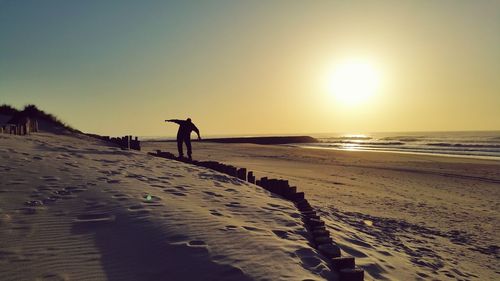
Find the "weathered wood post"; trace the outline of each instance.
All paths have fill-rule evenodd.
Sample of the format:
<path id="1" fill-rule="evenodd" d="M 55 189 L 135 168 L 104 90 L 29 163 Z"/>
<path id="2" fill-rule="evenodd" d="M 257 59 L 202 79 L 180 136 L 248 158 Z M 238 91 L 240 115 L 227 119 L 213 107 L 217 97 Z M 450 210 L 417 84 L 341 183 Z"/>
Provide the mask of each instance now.
<path id="1" fill-rule="evenodd" d="M 249 171 L 248 174 L 248 178 L 247 176 L 248 182 L 249 182 L 253 184 L 255 184 L 255 176 L 254 176 L 252 171 Z"/>
<path id="2" fill-rule="evenodd" d="M 247 172 L 246 168 L 241 168 L 237 170 L 237 177 L 242 180 L 245 181 L 247 180 L 246 176 Z"/>
<path id="3" fill-rule="evenodd" d="M 260 182 L 260 186 L 264 188 L 265 190 L 268 185 L 268 178 L 266 177 L 261 177 Z"/>
<path id="4" fill-rule="evenodd" d="M 354 269 L 355 267 L 355 258 L 351 256 L 342 256 L 340 257 L 332 258 L 331 260 L 332 268 L 333 270 L 338 271 L 349 268 Z"/>

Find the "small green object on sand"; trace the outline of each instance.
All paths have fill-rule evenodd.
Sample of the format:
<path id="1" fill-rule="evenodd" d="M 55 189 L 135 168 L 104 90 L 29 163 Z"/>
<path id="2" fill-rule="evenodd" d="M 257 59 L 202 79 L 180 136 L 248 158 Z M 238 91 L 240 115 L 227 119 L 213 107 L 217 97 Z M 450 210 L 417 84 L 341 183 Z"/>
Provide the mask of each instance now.
<path id="1" fill-rule="evenodd" d="M 148 194 L 146 197 L 146 200 L 149 201 L 152 199 L 152 196 Z"/>

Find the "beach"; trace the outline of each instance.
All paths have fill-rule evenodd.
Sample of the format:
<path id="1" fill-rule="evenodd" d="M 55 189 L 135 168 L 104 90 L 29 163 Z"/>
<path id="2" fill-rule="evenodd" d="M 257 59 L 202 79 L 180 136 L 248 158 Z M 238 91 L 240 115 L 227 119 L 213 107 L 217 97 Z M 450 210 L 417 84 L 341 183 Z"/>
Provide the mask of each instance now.
<path id="1" fill-rule="evenodd" d="M 0 177 L 0 280 L 338 280 L 336 273 L 330 270 L 327 258 L 312 246 L 299 212 L 293 203 L 252 184 L 207 168 L 148 155 L 157 149 L 176 153 L 176 142 L 141 142 L 142 151 L 122 149 L 112 143 L 80 133 L 62 131 L 56 134 L 44 132 L 21 136 L 0 134 Z M 252 170 L 257 177 L 282 178 L 301 191 L 316 210 L 345 256 L 356 257 L 356 265 L 365 270 L 365 280 L 498 280 L 499 213 L 500 162 L 492 160 L 412 154 L 304 148 L 289 144 L 275 145 L 193 142 L 194 159 L 217 161 Z"/>
<path id="2" fill-rule="evenodd" d="M 500 196 L 500 161 L 457 157 L 365 151 L 345 151 L 321 149 L 310 149 L 286 145 L 222 144 L 195 141 L 193 158 L 201 160 L 214 160 L 252 170 L 259 177 L 265 176 L 288 179 L 290 183 L 305 193 L 312 205 L 318 209 L 332 233 L 332 237 L 341 247 L 343 251 L 356 257 L 356 262 L 365 269 L 366 280 L 497 280 L 500 276 L 499 251 L 500 239 L 498 235 L 500 222 L 499 208 Z M 143 150 L 148 151 L 159 149 L 176 153 L 176 144 L 171 142 L 143 142 Z"/>
<path id="3" fill-rule="evenodd" d="M 373 281 L 500 281 L 500 0 L 384 1 L 87 1 L 0 1 L 0 216 L 0 281 Z"/>
<path id="4" fill-rule="evenodd" d="M 40 133 L 23 136 L 0 134 L 0 280 L 10 281 L 29 280 L 335 280 L 323 257 L 309 245 L 300 215 L 294 204 L 273 195 L 259 187 L 215 171 L 171 160 L 154 157 L 143 151 L 123 150 L 108 142 L 84 135 L 67 132 L 62 134 Z"/>

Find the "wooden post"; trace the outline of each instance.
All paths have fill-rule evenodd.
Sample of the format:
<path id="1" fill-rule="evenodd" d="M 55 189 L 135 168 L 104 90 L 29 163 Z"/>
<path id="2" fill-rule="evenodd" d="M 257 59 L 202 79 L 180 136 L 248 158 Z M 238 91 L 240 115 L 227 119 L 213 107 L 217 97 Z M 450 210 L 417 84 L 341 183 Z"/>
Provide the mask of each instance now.
<path id="1" fill-rule="evenodd" d="M 262 177 L 260 180 L 261 187 L 266 188 L 268 185 L 268 178 L 266 177 Z"/>
<path id="2" fill-rule="evenodd" d="M 344 256 L 340 257 L 332 258 L 331 261 L 332 265 L 332 269 L 336 271 L 341 271 L 339 270 L 350 268 L 354 269 L 355 267 L 355 261 L 354 257 L 350 256 Z"/>
<path id="3" fill-rule="evenodd" d="M 254 176 L 252 171 L 249 171 L 248 174 L 248 178 L 247 176 L 248 182 L 249 182 L 253 184 L 255 184 L 255 176 Z"/>
<path id="4" fill-rule="evenodd" d="M 25 124 L 25 128 L 26 134 L 30 134 L 31 130 L 31 119 L 29 118 L 27 118 Z"/>
<path id="5" fill-rule="evenodd" d="M 329 258 L 341 257 L 341 251 L 339 247 L 336 244 L 332 243 L 328 243 L 326 244 L 322 244 L 318 246 L 318 251 L 319 249 L 320 253 Z M 341 280 L 343 280 L 342 277 Z M 349 280 L 351 279 L 346 279 Z"/>
<path id="6" fill-rule="evenodd" d="M 234 177 L 238 177 L 238 175 L 237 168 L 233 166 L 229 166 L 229 175 Z"/>
<path id="7" fill-rule="evenodd" d="M 247 172 L 246 168 L 241 168 L 237 170 L 237 177 L 242 180 L 245 181 L 246 181 L 246 176 Z"/>

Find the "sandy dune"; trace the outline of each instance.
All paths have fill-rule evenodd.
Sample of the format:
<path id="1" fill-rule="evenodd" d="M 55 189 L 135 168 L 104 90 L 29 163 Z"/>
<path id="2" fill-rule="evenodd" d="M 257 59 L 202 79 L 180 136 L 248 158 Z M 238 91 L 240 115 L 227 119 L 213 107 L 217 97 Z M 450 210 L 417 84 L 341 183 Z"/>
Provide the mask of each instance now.
<path id="1" fill-rule="evenodd" d="M 356 262 L 364 268 L 368 280 L 500 280 L 500 235 L 500 162 L 476 159 L 373 152 L 358 152 L 306 149 L 288 146 L 267 146 L 248 144 L 226 144 L 194 143 L 194 157 L 201 160 L 211 159 L 253 170 L 257 176 L 283 177 L 306 193 L 309 200 L 319 210 L 332 232 L 332 236 L 345 252 L 356 257 Z M 161 149 L 176 152 L 175 143 L 142 143 L 145 150 Z"/>
<path id="2" fill-rule="evenodd" d="M 322 258 L 308 245 L 298 212 L 291 203 L 276 197 L 255 186 L 210 170 L 150 156 L 143 152 L 123 151 L 90 138 L 44 134 L 25 136 L 0 135 L 0 280 L 322 280 L 332 276 Z"/>

